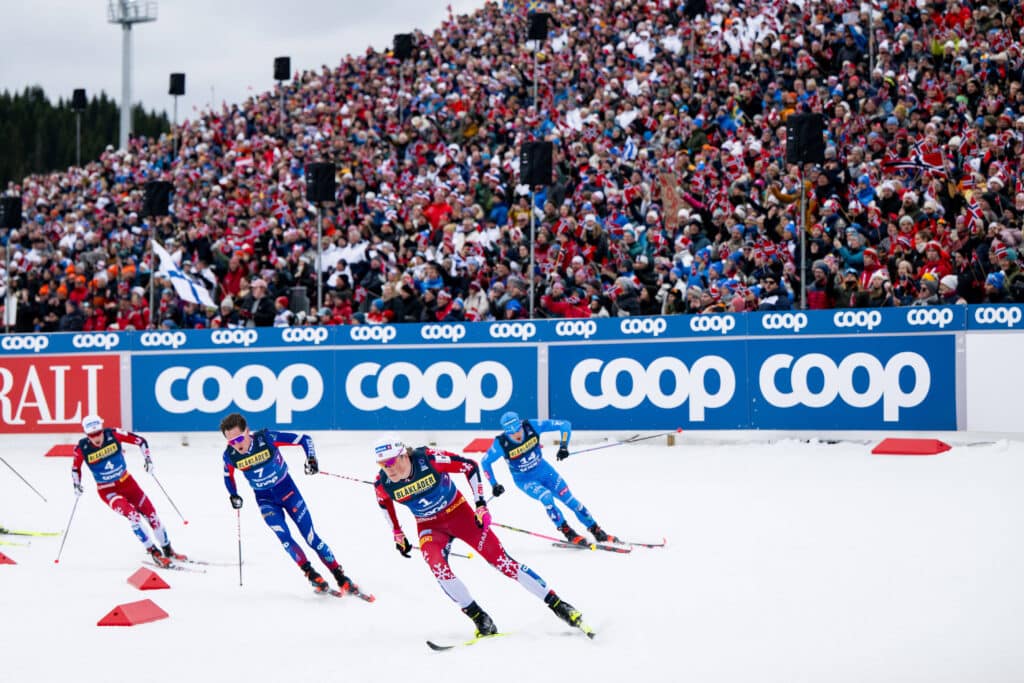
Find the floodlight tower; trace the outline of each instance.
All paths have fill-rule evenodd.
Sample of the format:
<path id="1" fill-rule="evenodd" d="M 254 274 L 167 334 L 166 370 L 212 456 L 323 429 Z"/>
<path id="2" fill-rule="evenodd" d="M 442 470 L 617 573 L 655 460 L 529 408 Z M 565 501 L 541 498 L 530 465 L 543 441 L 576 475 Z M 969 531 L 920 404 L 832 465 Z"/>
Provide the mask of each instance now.
<path id="1" fill-rule="evenodd" d="M 153 0 L 143 2 L 136 0 L 109 0 L 108 9 L 108 22 L 120 24 L 123 30 L 122 39 L 122 90 L 119 135 L 119 146 L 122 150 L 127 148 L 131 127 L 131 80 L 132 64 L 131 31 L 133 24 L 156 21 L 157 17 L 157 3 Z"/>

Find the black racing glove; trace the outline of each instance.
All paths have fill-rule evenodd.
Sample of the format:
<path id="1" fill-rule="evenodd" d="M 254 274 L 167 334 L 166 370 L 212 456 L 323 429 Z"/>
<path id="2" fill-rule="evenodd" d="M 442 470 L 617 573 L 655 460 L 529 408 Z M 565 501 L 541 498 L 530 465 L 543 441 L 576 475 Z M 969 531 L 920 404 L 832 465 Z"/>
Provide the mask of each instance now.
<path id="1" fill-rule="evenodd" d="M 556 455 L 556 459 L 559 461 L 566 459 L 570 454 L 566 445 L 561 445 Z"/>
<path id="2" fill-rule="evenodd" d="M 492 493 L 493 497 L 498 497 L 504 493 L 505 489 L 503 485 L 499 484 L 495 484 L 492 488 Z"/>
<path id="3" fill-rule="evenodd" d="M 243 504 L 243 498 L 238 495 L 231 495 L 230 500 L 231 504 L 234 509 L 240 509 Z"/>
<path id="4" fill-rule="evenodd" d="M 315 456 L 310 456 L 306 461 L 304 470 L 306 475 L 316 475 L 319 471 L 318 462 Z"/>
<path id="5" fill-rule="evenodd" d="M 400 531 L 394 533 L 395 546 L 399 553 L 404 557 L 409 558 L 411 553 L 412 545 L 404 534 Z"/>

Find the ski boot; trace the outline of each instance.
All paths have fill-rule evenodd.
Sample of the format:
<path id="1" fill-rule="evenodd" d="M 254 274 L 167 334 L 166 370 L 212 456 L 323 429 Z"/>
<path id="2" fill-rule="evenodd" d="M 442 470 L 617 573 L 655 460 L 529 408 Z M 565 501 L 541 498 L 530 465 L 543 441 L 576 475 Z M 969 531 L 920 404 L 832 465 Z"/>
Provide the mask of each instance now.
<path id="1" fill-rule="evenodd" d="M 574 627 L 580 627 L 582 616 L 581 612 L 577 610 L 570 604 L 560 599 L 554 591 L 550 591 L 545 598 L 545 602 L 554 613 L 567 624 Z"/>
<path id="2" fill-rule="evenodd" d="M 299 566 L 316 592 L 325 592 L 329 589 L 329 585 L 312 567 L 308 561 Z"/>
<path id="3" fill-rule="evenodd" d="M 589 545 L 584 537 L 570 527 L 566 521 L 558 528 L 566 538 L 568 543 L 574 545 L 585 546 Z"/>
<path id="4" fill-rule="evenodd" d="M 350 578 L 345 575 L 341 566 L 340 565 L 331 570 L 331 571 L 338 584 L 340 590 L 344 593 L 351 593 L 359 591 L 358 586 L 352 582 Z"/>
<path id="5" fill-rule="evenodd" d="M 616 536 L 608 534 L 596 523 L 587 528 L 588 529 L 597 542 L 617 543 L 618 539 Z"/>
<path id="6" fill-rule="evenodd" d="M 170 567 L 172 563 L 170 558 L 164 556 L 156 545 L 151 545 L 146 550 L 150 555 L 154 563 L 163 568 Z"/>
<path id="7" fill-rule="evenodd" d="M 476 627 L 476 637 L 481 637 L 495 634 L 498 632 L 496 627 L 488 614 L 481 609 L 474 600 L 470 605 L 462 609 L 463 613 L 470 617 L 473 621 Z"/>
<path id="8" fill-rule="evenodd" d="M 165 557 L 173 561 L 185 561 L 189 559 L 186 555 L 175 552 L 172 547 L 170 543 L 163 546 L 163 553 Z"/>

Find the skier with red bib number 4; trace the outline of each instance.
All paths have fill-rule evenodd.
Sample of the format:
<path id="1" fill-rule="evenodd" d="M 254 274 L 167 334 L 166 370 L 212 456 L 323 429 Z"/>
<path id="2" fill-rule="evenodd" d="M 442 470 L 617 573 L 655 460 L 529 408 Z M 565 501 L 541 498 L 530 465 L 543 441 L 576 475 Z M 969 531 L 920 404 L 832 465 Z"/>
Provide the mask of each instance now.
<path id="1" fill-rule="evenodd" d="M 474 623 L 477 637 L 497 634 L 497 629 L 489 615 L 477 604 L 464 584 L 453 572 L 447 560 L 454 538 L 463 540 L 506 576 L 516 581 L 532 594 L 543 601 L 560 619 L 593 637 L 593 632 L 583 623 L 581 613 L 563 600 L 531 569 L 509 556 L 490 527 L 491 519 L 483 495 L 483 486 L 476 461 L 452 453 L 427 447 L 409 448 L 395 435 L 380 438 L 374 445 L 374 460 L 382 468 L 374 481 L 377 501 L 392 529 L 396 548 L 403 557 L 410 557 L 412 546 L 402 530 L 396 514 L 395 501 L 407 506 L 416 519 L 420 551 L 442 589 Z M 450 474 L 463 473 L 468 480 L 476 500 L 475 511 L 455 485 Z"/>
<path id="2" fill-rule="evenodd" d="M 144 468 L 146 472 L 154 472 L 154 466 L 146 439 L 131 432 L 104 427 L 103 419 L 92 414 L 83 420 L 82 427 L 86 435 L 75 445 L 72 476 L 75 495 L 80 496 L 84 491 L 81 481 L 81 470 L 83 462 L 87 465 L 96 482 L 98 495 L 111 509 L 130 520 L 132 530 L 156 564 L 162 567 L 169 567 L 174 560 L 187 560 L 187 556 L 174 552 L 166 531 L 152 503 L 128 471 L 121 443 L 127 443 L 139 446 L 144 456 Z M 152 542 L 142 524 L 143 516 L 151 528 L 157 544 Z"/>

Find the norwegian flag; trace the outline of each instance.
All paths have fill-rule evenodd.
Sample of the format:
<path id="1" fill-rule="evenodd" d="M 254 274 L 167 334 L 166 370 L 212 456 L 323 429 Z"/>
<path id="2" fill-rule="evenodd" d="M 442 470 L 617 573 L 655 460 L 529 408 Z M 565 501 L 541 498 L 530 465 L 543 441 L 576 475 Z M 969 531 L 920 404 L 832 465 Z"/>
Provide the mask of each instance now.
<path id="1" fill-rule="evenodd" d="M 972 234 L 980 231 L 984 224 L 984 218 L 980 207 L 972 196 L 967 204 L 966 211 L 965 225 Z"/>
<path id="2" fill-rule="evenodd" d="M 962 158 L 967 157 L 974 146 L 974 139 L 975 131 L 972 129 L 968 129 L 963 135 L 959 146 L 958 147 L 958 153 Z"/>

